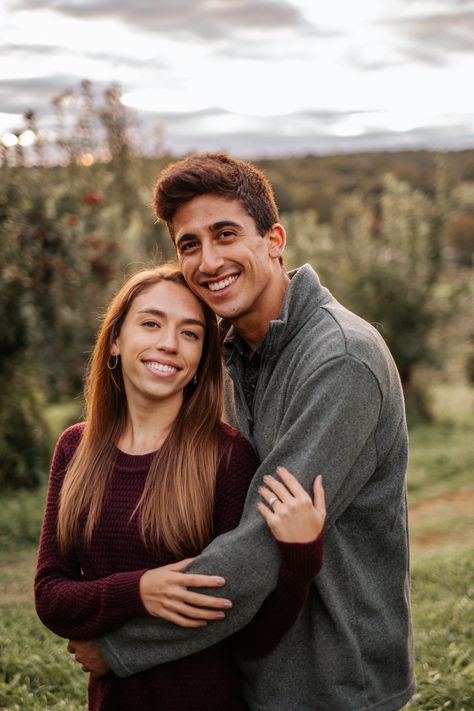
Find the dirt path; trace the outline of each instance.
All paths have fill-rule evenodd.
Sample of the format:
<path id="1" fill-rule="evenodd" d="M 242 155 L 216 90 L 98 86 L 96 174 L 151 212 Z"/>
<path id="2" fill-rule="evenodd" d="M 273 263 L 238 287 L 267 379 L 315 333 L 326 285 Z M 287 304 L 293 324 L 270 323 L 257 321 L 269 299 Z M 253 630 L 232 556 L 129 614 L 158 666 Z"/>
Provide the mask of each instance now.
<path id="1" fill-rule="evenodd" d="M 474 487 L 461 490 L 448 491 L 437 497 L 414 504 L 409 506 L 410 528 L 410 539 L 413 546 L 426 549 L 438 547 L 442 545 L 456 543 L 474 543 Z"/>

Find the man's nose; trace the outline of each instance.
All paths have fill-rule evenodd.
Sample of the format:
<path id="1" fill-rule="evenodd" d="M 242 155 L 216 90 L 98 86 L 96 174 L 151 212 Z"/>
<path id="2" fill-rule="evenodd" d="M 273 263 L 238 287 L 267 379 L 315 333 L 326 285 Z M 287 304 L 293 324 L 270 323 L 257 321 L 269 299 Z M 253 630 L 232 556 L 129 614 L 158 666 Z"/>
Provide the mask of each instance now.
<path id="1" fill-rule="evenodd" d="M 218 248 L 213 245 L 207 245 L 203 244 L 201 250 L 201 254 L 200 271 L 209 274 L 214 274 L 224 265 L 224 260 L 220 254 Z"/>

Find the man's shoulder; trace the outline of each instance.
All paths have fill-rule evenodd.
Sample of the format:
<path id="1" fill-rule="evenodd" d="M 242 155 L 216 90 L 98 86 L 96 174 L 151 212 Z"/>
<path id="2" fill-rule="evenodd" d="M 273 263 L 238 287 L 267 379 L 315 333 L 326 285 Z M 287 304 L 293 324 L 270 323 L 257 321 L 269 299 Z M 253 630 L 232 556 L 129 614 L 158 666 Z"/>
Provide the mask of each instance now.
<path id="1" fill-rule="evenodd" d="M 331 297 L 322 303 L 318 304 L 301 326 L 299 335 L 302 347 L 320 351 L 322 357 L 330 359 L 340 356 L 353 356 L 364 359 L 369 358 L 376 352 L 383 351 L 386 355 L 387 347 L 385 341 L 375 326 L 342 305 L 335 298 Z"/>

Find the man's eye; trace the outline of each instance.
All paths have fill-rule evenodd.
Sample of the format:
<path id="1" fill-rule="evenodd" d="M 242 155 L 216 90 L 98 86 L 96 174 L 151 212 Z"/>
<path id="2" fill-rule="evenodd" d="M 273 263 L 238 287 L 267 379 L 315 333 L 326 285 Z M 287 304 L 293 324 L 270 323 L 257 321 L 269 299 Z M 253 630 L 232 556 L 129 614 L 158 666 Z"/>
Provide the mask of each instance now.
<path id="1" fill-rule="evenodd" d="M 232 237 L 234 236 L 234 232 L 230 230 L 225 230 L 219 234 L 219 237 L 226 238 Z"/>

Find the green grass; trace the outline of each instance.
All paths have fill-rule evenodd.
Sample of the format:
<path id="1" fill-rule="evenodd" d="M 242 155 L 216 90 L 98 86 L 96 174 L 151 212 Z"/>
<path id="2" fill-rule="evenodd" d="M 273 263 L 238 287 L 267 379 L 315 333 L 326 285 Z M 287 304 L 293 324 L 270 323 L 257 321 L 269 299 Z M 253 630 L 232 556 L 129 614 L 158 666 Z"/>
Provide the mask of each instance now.
<path id="1" fill-rule="evenodd" d="M 439 711 L 446 709 L 460 711 L 474 708 L 474 546 L 460 555 L 456 549 L 449 549 L 414 562 L 412 573 L 412 599 L 416 646 L 418 690 L 407 709 Z"/>
<path id="2" fill-rule="evenodd" d="M 435 497 L 448 489 L 456 489 L 473 484 L 474 460 L 474 417 L 472 422 L 459 425 L 449 422 L 434 425 L 418 425 L 410 431 L 410 457 L 408 477 L 408 495 L 411 503 Z"/>
<path id="3" fill-rule="evenodd" d="M 0 707 L 17 711 L 43 711 L 51 709 L 63 709 L 69 711 L 84 711 L 86 707 L 86 677 L 80 670 L 65 649 L 65 641 L 57 638 L 44 628 L 35 615 L 31 605 L 22 603 L 2 605 L 0 623 L 0 637 L 2 641 L 0 652 Z"/>
<path id="4" fill-rule="evenodd" d="M 472 390 L 463 391 L 461 408 L 458 391 L 454 406 L 448 390 L 439 390 L 439 423 L 434 425 L 415 427 L 411 432 L 411 458 L 408 478 L 412 545 L 412 599 L 416 649 L 417 692 L 406 711 L 466 711 L 474 709 L 474 518 L 474 415 Z M 4 497 L 0 511 L 0 679 L 0 711 L 47 711 L 51 710 L 82 711 L 86 709 L 86 678 L 66 651 L 66 643 L 45 629 L 36 617 L 33 607 L 32 589 L 38 533 L 44 505 L 45 488 L 34 491 L 22 491 Z M 74 410 L 62 405 L 49 415 L 56 435 L 74 416 Z"/>

